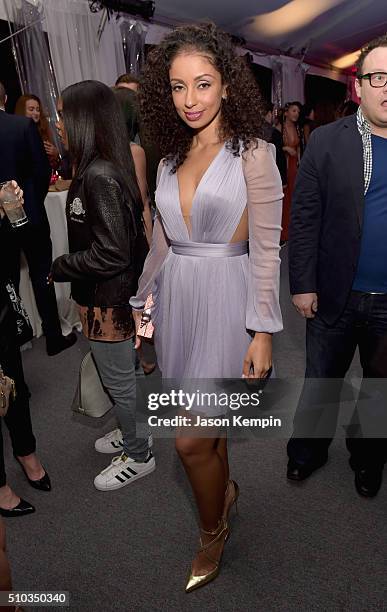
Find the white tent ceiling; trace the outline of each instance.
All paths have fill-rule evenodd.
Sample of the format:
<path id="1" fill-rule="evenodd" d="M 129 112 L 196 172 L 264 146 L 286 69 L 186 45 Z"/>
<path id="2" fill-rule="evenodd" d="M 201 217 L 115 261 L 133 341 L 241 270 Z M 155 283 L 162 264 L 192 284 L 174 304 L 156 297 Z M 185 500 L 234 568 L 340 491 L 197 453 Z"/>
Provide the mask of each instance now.
<path id="1" fill-rule="evenodd" d="M 194 21 L 209 19 L 230 32 L 245 39 L 247 47 L 253 50 L 263 50 L 271 53 L 278 52 L 299 56 L 306 50 L 305 61 L 314 65 L 328 66 L 339 57 L 356 50 L 369 40 L 387 31 L 387 0 L 155 0 L 155 20 L 167 23 Z M 267 13 L 271 13 L 266 20 L 262 17 Z"/>

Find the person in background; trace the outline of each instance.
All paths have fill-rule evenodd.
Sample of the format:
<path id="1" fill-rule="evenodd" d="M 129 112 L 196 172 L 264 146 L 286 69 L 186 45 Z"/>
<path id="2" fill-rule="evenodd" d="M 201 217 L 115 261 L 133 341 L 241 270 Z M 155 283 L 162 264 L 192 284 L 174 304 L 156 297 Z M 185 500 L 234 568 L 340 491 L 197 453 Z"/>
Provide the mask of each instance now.
<path id="1" fill-rule="evenodd" d="M 17 341 L 17 335 L 16 322 L 6 286 L 9 279 L 8 260 L 7 256 L 6 243 L 3 239 L 4 233 L 7 229 L 1 201 L 2 190 L 0 190 L 0 343 L 0 364 L 4 373 L 15 381 L 16 398 L 10 402 L 7 414 L 3 418 L 11 437 L 13 454 L 23 471 L 28 482 L 33 488 L 43 491 L 51 491 L 51 485 L 49 477 L 36 455 L 36 442 L 32 428 L 29 404 L 29 393 L 25 383 L 20 351 Z M 36 510 L 30 503 L 20 498 L 7 483 L 5 468 L 3 442 L 0 418 L 0 516 L 9 517 L 17 517 L 32 513 Z M 22 193 L 14 182 L 15 192 L 22 199 Z"/>
<path id="2" fill-rule="evenodd" d="M 61 282 L 71 281 L 72 296 L 79 306 L 84 335 L 88 338 L 91 350 L 104 385 L 114 402 L 114 409 L 123 435 L 123 450 L 94 480 L 95 487 L 102 491 L 111 491 L 130 484 L 155 470 L 155 461 L 146 438 L 136 438 L 136 383 L 133 339 L 136 331 L 128 299 L 136 293 L 138 280 L 148 248 L 143 225 L 142 212 L 143 208 L 125 123 L 119 104 L 112 90 L 99 81 L 83 81 L 65 89 L 58 103 L 59 120 L 57 127 L 64 146 L 68 151 L 75 172 L 68 195 L 66 209 L 70 253 L 62 255 L 53 262 L 52 279 Z M 117 452 L 104 436 L 95 443 L 96 450 L 103 453 Z"/>
<path id="3" fill-rule="evenodd" d="M 314 107 L 309 105 L 305 105 L 303 109 L 301 122 L 303 127 L 304 141 L 306 145 L 312 132 L 316 128 L 315 116 L 315 112 Z"/>
<path id="4" fill-rule="evenodd" d="M 273 115 L 274 103 L 266 103 L 265 112 L 265 120 L 263 126 L 263 139 L 273 144 L 276 149 L 276 161 L 281 177 L 282 185 L 286 187 L 287 179 L 287 163 L 283 147 L 284 146 L 281 134 L 273 125 Z"/>
<path id="5" fill-rule="evenodd" d="M 146 130 L 144 124 L 143 126 L 140 117 L 138 133 L 131 136 L 131 141 L 139 145 L 144 149 L 146 160 L 146 177 L 151 208 L 155 206 L 155 197 L 157 170 L 161 158 L 158 143 L 155 143 L 151 137 L 146 135 Z M 115 86 L 120 89 L 132 90 L 135 94 L 139 91 L 140 85 L 140 81 L 134 74 L 123 74 L 117 80 Z"/>
<path id="6" fill-rule="evenodd" d="M 127 128 L 131 152 L 134 164 L 138 183 L 144 207 L 143 215 L 148 243 L 150 245 L 152 238 L 152 218 L 150 206 L 149 190 L 147 184 L 147 167 L 145 152 L 143 148 L 133 141 L 138 133 L 139 128 L 138 117 L 138 107 L 137 94 L 132 90 L 125 88 L 115 88 L 114 93 L 122 110 Z"/>
<path id="7" fill-rule="evenodd" d="M 126 73 L 118 77 L 115 83 L 115 87 L 122 88 L 126 88 L 134 91 L 137 92 L 139 87 L 139 80 L 135 75 L 130 73 Z"/>
<path id="8" fill-rule="evenodd" d="M 304 149 L 304 143 L 303 132 L 301 128 L 299 120 L 300 118 L 301 104 L 295 101 L 287 103 L 284 108 L 281 119 L 281 132 L 284 144 L 283 149 L 286 155 L 287 163 L 287 183 L 284 189 L 284 194 L 282 214 L 282 223 L 281 244 L 285 244 L 288 240 L 292 196 L 296 178 L 298 165 Z"/>
<path id="9" fill-rule="evenodd" d="M 44 203 L 48 190 L 51 173 L 50 165 L 36 123 L 32 119 L 22 116 L 6 114 L 5 110 L 6 94 L 4 86 L 0 82 L 0 183 L 14 178 L 24 191 L 24 206 L 29 222 L 15 232 L 7 222 L 2 239 L 6 245 L 7 260 L 10 272 L 10 278 L 18 291 L 20 279 L 20 256 L 22 250 L 26 257 L 37 306 L 42 322 L 42 326 L 46 339 L 46 347 L 48 355 L 52 356 L 72 346 L 76 341 L 76 335 L 72 333 L 63 337 L 58 311 L 54 286 L 46 284 L 52 261 L 52 247 L 49 224 Z"/>
<path id="10" fill-rule="evenodd" d="M 139 109 L 137 93 L 130 89 L 122 87 L 113 89 L 113 90 L 123 112 L 130 142 L 130 146 L 135 168 L 138 183 L 144 207 L 143 215 L 147 240 L 149 245 L 151 244 L 153 228 L 149 191 L 147 183 L 147 162 L 145 152 L 143 147 L 135 143 L 134 140 L 139 130 Z M 142 372 L 147 375 L 152 373 L 156 369 L 156 364 L 153 359 L 147 361 L 143 353 L 147 353 L 145 345 L 145 352 L 143 350 L 136 352 L 136 373 L 138 376 Z M 113 448 L 118 448 L 123 446 L 122 434 L 120 430 L 116 429 L 105 436 L 110 442 Z"/>
<path id="11" fill-rule="evenodd" d="M 36 95 L 27 93 L 18 98 L 15 109 L 15 114 L 25 116 L 31 118 L 36 123 L 46 151 L 51 167 L 56 170 L 59 166 L 60 160 L 59 152 L 53 143 L 53 138 L 47 118 L 42 107 L 40 99 Z"/>
<path id="12" fill-rule="evenodd" d="M 347 447 L 350 453 L 349 465 L 354 470 L 356 491 L 363 497 L 374 497 L 381 487 L 383 471 L 387 459 L 386 404 L 383 382 L 387 377 L 387 129 L 387 33 L 367 44 L 362 50 L 357 61 L 356 92 L 362 103 L 355 114 L 314 130 L 299 169 L 292 207 L 289 256 L 290 288 L 293 303 L 300 315 L 306 319 L 306 364 L 305 381 L 295 418 L 294 436 L 288 442 L 288 479 L 295 481 L 305 480 L 326 463 L 330 444 L 335 433 L 342 384 L 358 348 L 363 374 L 363 378 L 354 418 L 347 429 Z M 368 428 L 369 438 L 361 429 Z"/>

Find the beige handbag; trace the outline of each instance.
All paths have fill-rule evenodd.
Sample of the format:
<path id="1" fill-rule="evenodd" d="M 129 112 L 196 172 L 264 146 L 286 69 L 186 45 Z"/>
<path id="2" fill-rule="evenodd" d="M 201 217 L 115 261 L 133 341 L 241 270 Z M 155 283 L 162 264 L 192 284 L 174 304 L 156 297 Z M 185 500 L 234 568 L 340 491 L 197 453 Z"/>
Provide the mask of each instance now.
<path id="1" fill-rule="evenodd" d="M 76 391 L 72 407 L 72 410 L 87 416 L 98 418 L 103 416 L 112 408 L 113 403 L 109 395 L 104 388 L 94 360 L 90 350 L 83 359 L 80 366 L 78 387 Z"/>
<path id="2" fill-rule="evenodd" d="M 15 399 L 16 395 L 15 384 L 13 379 L 9 377 L 4 375 L 4 374 L 2 369 L 0 365 L 0 417 L 4 417 L 7 413 L 9 406 L 10 401 Z"/>

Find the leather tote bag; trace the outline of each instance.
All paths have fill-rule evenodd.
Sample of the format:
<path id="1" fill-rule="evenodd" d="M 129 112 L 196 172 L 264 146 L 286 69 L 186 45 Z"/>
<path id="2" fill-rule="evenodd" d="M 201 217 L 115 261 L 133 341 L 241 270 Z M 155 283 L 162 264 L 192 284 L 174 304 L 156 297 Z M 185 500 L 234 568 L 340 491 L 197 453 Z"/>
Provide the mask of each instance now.
<path id="1" fill-rule="evenodd" d="M 83 359 L 80 366 L 78 387 L 74 399 L 72 407 L 73 411 L 88 416 L 96 418 L 104 416 L 112 407 L 113 403 L 109 395 L 104 388 L 94 360 L 90 350 Z"/>

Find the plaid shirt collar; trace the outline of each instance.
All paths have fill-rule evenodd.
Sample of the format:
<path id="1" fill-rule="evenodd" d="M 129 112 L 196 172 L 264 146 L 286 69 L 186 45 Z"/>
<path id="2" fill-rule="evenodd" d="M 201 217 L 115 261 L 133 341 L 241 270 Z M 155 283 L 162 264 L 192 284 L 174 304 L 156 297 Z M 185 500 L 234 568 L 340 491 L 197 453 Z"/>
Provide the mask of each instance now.
<path id="1" fill-rule="evenodd" d="M 364 196 L 367 192 L 370 184 L 372 173 L 372 149 L 371 130 L 370 126 L 363 114 L 360 105 L 357 112 L 357 128 L 361 136 L 363 145 L 364 171 Z"/>

